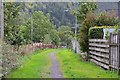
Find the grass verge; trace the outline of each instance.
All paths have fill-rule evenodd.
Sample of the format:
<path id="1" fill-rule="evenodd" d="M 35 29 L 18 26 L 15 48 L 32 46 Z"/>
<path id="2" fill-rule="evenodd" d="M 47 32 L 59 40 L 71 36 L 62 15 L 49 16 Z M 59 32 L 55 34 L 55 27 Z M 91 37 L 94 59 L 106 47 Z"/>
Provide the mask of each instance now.
<path id="1" fill-rule="evenodd" d="M 66 49 L 62 50 L 57 54 L 57 56 L 60 64 L 61 70 L 62 68 L 63 76 L 66 78 L 118 78 L 117 73 L 109 71 L 102 69 L 94 64 L 89 62 L 81 61 L 79 54 L 76 54 L 70 50 Z"/>
<path id="2" fill-rule="evenodd" d="M 25 63 L 18 69 L 11 72 L 7 77 L 8 78 L 41 78 L 45 76 L 48 77 L 50 76 L 46 74 L 50 74 L 50 69 L 49 69 L 51 65 L 51 61 L 49 57 L 49 53 L 53 52 L 55 50 L 53 49 L 46 49 L 48 50 L 38 51 L 37 50 L 36 54 L 34 53 L 35 54 L 31 56 L 30 55 L 28 60 L 28 57 L 25 57 L 21 60 L 24 62 L 25 60 Z M 47 72 L 45 69 L 46 66 Z"/>

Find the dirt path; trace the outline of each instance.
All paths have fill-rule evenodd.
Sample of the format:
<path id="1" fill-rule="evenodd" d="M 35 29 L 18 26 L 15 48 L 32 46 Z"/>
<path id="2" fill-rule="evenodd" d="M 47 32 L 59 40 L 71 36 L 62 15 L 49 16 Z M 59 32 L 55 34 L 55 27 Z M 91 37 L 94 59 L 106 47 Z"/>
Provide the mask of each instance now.
<path id="1" fill-rule="evenodd" d="M 50 54 L 50 57 L 52 61 L 51 73 L 50 74 L 51 78 L 63 78 L 63 77 L 59 64 L 57 57 L 55 56 L 55 52 L 54 52 Z"/>

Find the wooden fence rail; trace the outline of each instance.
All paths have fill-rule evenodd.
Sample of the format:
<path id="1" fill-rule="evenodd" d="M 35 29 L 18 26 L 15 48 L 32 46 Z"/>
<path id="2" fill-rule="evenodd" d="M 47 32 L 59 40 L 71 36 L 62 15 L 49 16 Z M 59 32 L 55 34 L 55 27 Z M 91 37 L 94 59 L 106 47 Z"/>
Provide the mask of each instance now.
<path id="1" fill-rule="evenodd" d="M 109 44 L 107 40 L 99 39 L 90 39 L 89 42 L 89 53 L 90 61 L 91 61 L 102 67 L 106 69 L 109 69 L 109 64 L 108 66 L 109 62 Z"/>
<path id="2" fill-rule="evenodd" d="M 110 40 L 100 39 L 89 39 L 89 57 L 90 61 L 95 63 L 100 66 L 106 69 L 114 70 L 119 71 L 119 75 L 120 73 L 120 34 L 115 34 L 111 33 L 109 39 Z"/>

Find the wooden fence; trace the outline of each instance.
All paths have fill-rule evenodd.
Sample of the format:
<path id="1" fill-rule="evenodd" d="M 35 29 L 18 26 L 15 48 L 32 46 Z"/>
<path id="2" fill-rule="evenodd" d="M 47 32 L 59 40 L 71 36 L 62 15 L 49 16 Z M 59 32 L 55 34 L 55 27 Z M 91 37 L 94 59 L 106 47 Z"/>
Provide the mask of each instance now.
<path id="1" fill-rule="evenodd" d="M 110 70 L 115 70 L 119 71 L 119 76 L 120 74 L 120 68 L 119 70 L 120 66 L 120 34 L 112 34 L 111 32 L 110 37 L 109 44 L 110 42 L 109 46 L 110 45 L 109 49 L 110 47 L 110 52 L 109 50 L 110 55 L 109 58 L 110 58 L 109 61 L 110 59 L 109 66 Z"/>
<path id="2" fill-rule="evenodd" d="M 109 44 L 107 40 L 99 39 L 90 39 L 89 42 L 89 53 L 90 61 L 91 61 L 102 67 L 106 69 L 109 69 Z"/>
<path id="3" fill-rule="evenodd" d="M 120 69 L 120 34 L 110 34 L 109 40 L 99 39 L 90 39 L 89 42 L 89 59 L 90 61 L 95 63 L 100 66 L 106 69 L 115 70 L 120 71 L 119 67 Z"/>

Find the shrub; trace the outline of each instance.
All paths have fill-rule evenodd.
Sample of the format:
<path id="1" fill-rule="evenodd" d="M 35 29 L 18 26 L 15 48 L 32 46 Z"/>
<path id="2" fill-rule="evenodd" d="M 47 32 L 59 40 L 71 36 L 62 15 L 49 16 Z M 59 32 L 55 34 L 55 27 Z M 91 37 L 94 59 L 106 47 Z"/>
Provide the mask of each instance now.
<path id="1" fill-rule="evenodd" d="M 86 52 L 88 51 L 88 37 L 87 33 L 88 35 L 87 30 L 85 27 L 81 27 L 80 30 L 79 42 L 81 47 L 81 51 Z"/>
<path id="2" fill-rule="evenodd" d="M 12 70 L 16 68 L 20 65 L 19 62 L 19 56 L 17 51 L 14 51 L 14 47 L 5 43 L 1 41 L 0 40 L 0 44 L 1 48 L 0 46 L 2 57 L 2 65 L 1 63 L 2 67 L 2 74 L 5 75 L 7 74 Z"/>
<path id="3" fill-rule="evenodd" d="M 84 52 L 88 52 L 89 50 L 89 45 L 88 47 L 89 41 L 89 40 L 88 36 L 93 39 L 95 38 L 99 38 L 99 39 L 103 38 L 103 33 L 102 29 L 99 28 L 100 29 L 95 29 L 91 30 L 91 31 L 92 32 L 88 33 L 89 32 L 89 28 L 96 26 L 103 26 L 101 28 L 104 26 L 108 26 L 111 27 L 112 25 L 112 27 L 118 24 L 119 20 L 118 22 L 118 18 L 115 17 L 114 13 L 110 14 L 112 13 L 101 12 L 103 13 L 98 14 L 98 16 L 95 16 L 97 15 L 91 12 L 90 11 L 87 15 L 86 13 L 86 16 L 82 23 L 83 26 L 80 28 L 80 32 L 79 41 L 81 48 L 82 51 Z"/>
<path id="4" fill-rule="evenodd" d="M 105 37 L 108 41 L 109 37 L 109 32 L 107 31 L 106 35 L 105 33 Z"/>
<path id="5" fill-rule="evenodd" d="M 103 39 L 104 34 L 103 29 L 107 28 L 108 29 L 115 29 L 114 32 L 115 33 L 117 33 L 119 28 L 119 26 L 94 26 L 96 27 L 91 27 L 89 30 L 89 38 L 92 39 Z M 105 38 L 108 40 L 110 32 L 109 31 L 105 33 Z"/>
<path id="6" fill-rule="evenodd" d="M 89 38 L 92 39 L 102 39 L 103 37 L 104 32 L 103 34 L 103 28 L 93 28 L 95 29 L 90 29 L 89 32 Z"/>
<path id="7" fill-rule="evenodd" d="M 115 26 L 115 30 L 114 33 L 118 33 L 118 29 L 120 29 L 120 25 L 116 25 L 118 26 Z"/>
<path id="8" fill-rule="evenodd" d="M 47 44 L 51 44 L 52 42 L 52 41 L 49 34 L 47 34 L 43 37 L 46 37 L 44 39 L 44 43 Z"/>
<path id="9" fill-rule="evenodd" d="M 98 26 L 113 26 L 117 24 L 118 24 L 119 20 L 118 22 L 118 18 L 116 18 L 114 12 L 110 13 L 104 12 L 100 12 L 102 13 L 98 14 L 98 16 L 96 20 Z"/>
<path id="10" fill-rule="evenodd" d="M 7 75 L 8 74 L 13 70 L 19 67 L 20 67 L 21 63 L 22 65 L 21 59 L 25 54 L 30 53 L 36 50 L 32 50 L 33 46 L 29 45 L 31 46 L 25 46 L 27 45 L 20 46 L 19 50 L 16 49 L 15 46 L 8 44 L 7 44 L 4 42 L 0 40 L 0 53 L 1 51 L 0 60 L 0 65 L 2 68 L 2 72 L 3 76 Z"/>
<path id="11" fill-rule="evenodd" d="M 89 28 L 95 26 L 95 22 L 96 16 L 95 17 L 94 13 L 91 12 L 87 14 L 85 19 L 82 24 L 83 25 L 80 29 L 80 31 L 79 42 L 81 47 L 81 51 L 86 52 L 90 51 L 89 50 L 89 45 L 88 47 L 89 43 L 89 42 L 88 38 L 89 40 L 88 36 Z"/>

